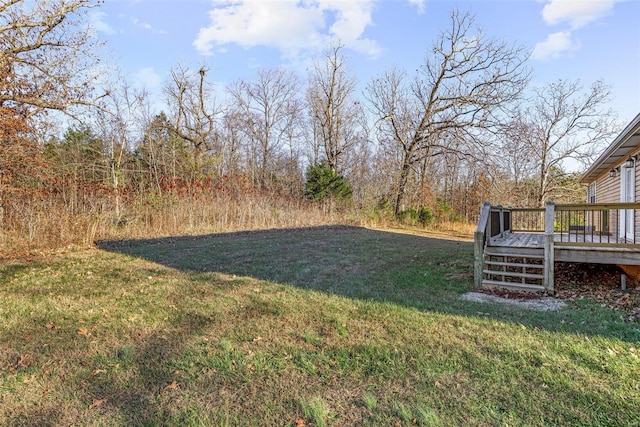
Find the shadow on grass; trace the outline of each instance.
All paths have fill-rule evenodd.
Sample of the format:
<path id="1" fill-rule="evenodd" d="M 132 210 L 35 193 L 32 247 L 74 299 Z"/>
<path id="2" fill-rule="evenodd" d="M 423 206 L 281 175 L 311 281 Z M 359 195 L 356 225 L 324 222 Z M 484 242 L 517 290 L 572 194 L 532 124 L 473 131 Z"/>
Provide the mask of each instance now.
<path id="1" fill-rule="evenodd" d="M 100 248 L 141 258 L 183 271 L 196 273 L 213 272 L 249 277 L 359 299 L 399 304 L 410 308 L 454 314 L 476 316 L 517 323 L 551 331 L 615 337 L 627 341 L 639 341 L 640 335 L 638 328 L 620 321 L 618 314 L 587 303 L 576 309 L 563 310 L 558 312 L 537 312 L 516 307 L 460 301 L 459 295 L 472 289 L 473 261 L 472 242 L 382 231 L 350 226 L 324 226 L 320 227 L 242 232 L 137 240 L 104 241 L 96 242 Z"/>
<path id="2" fill-rule="evenodd" d="M 123 382 L 107 376 L 92 379 L 87 387 L 87 393 L 94 399 L 107 398 L 100 408 L 95 409 L 107 415 L 113 413 L 117 419 L 127 425 L 156 425 L 185 424 L 178 419 L 186 409 L 175 404 L 173 396 L 180 389 L 176 381 L 182 382 L 184 378 L 176 376 L 176 362 L 183 357 L 185 349 L 189 347 L 189 340 L 206 330 L 212 323 L 211 319 L 196 313 L 185 312 L 180 320 L 169 330 L 155 330 L 148 335 L 137 340 L 129 347 L 114 349 L 111 362 L 122 365 L 121 369 L 136 373 L 134 378 Z"/>
<path id="3" fill-rule="evenodd" d="M 188 410 L 175 403 L 175 396 L 181 392 L 176 380 L 182 383 L 184 378 L 176 376 L 177 361 L 181 360 L 190 340 L 212 325 L 215 321 L 201 314 L 185 311 L 168 329 L 158 328 L 143 336 L 133 338 L 126 344 L 97 352 L 79 363 L 84 367 L 77 370 L 64 381 L 68 384 L 62 388 L 73 387 L 73 399 L 80 395 L 87 406 L 83 410 L 75 406 L 65 407 L 64 399 L 53 407 L 44 397 L 40 405 L 26 405 L 15 412 L 14 418 L 4 425 L 19 426 L 88 425 L 190 425 L 181 419 Z M 37 366 L 46 362 L 35 359 L 32 370 L 38 370 Z M 42 330 L 41 326 L 32 330 L 34 336 Z M 56 350 L 59 357 L 65 352 L 60 349 Z M 4 373 L 2 367 L 0 358 L 0 374 Z M 28 377 L 27 371 L 18 374 Z M 194 423 L 201 426 L 206 423 Z M 215 398 L 212 391 L 210 397 Z"/>
<path id="4" fill-rule="evenodd" d="M 192 237 L 175 237 L 159 239 L 96 242 L 100 248 L 138 257 L 183 271 L 199 273 L 214 272 L 253 278 L 350 297 L 400 303 L 420 308 L 421 300 L 413 298 L 435 292 L 463 292 L 471 288 L 472 266 L 472 246 L 470 242 L 441 239 L 345 226 L 320 227 L 227 233 Z"/>

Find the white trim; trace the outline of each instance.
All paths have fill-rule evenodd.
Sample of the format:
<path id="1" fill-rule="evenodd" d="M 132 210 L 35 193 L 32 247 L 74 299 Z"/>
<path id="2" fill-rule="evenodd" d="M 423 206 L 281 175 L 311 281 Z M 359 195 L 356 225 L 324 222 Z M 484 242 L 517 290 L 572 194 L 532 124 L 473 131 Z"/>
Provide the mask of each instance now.
<path id="1" fill-rule="evenodd" d="M 635 163 L 633 167 L 629 168 L 621 167 L 620 174 L 620 202 L 625 203 L 635 203 Z M 626 210 L 620 210 L 619 233 L 618 233 L 621 238 L 625 238 L 634 241 L 635 210 L 628 209 Z"/>

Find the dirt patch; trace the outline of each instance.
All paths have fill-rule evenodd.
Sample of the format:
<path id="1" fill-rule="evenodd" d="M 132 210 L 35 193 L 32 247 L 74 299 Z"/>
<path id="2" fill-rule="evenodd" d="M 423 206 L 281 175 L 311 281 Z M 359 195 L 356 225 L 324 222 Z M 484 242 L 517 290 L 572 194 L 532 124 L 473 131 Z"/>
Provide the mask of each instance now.
<path id="1" fill-rule="evenodd" d="M 465 294 L 460 297 L 464 300 L 484 303 L 488 302 L 493 303 L 497 303 L 516 306 L 531 310 L 544 311 L 553 311 L 561 309 L 565 307 L 566 303 L 558 298 L 534 296 L 521 294 L 521 297 L 505 297 L 496 295 L 491 293 L 479 292 L 470 292 Z"/>

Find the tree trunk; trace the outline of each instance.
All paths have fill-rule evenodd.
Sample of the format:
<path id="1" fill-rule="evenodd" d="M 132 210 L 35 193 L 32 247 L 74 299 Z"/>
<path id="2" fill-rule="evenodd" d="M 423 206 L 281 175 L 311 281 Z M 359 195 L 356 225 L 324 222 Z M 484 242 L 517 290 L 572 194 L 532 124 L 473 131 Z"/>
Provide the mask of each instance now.
<path id="1" fill-rule="evenodd" d="M 410 160 L 411 154 L 409 153 L 405 153 L 405 160 L 404 160 L 399 178 L 398 187 L 395 206 L 394 213 L 396 217 L 400 214 L 406 190 L 406 186 L 408 181 L 408 177 L 411 169 L 411 164 Z"/>

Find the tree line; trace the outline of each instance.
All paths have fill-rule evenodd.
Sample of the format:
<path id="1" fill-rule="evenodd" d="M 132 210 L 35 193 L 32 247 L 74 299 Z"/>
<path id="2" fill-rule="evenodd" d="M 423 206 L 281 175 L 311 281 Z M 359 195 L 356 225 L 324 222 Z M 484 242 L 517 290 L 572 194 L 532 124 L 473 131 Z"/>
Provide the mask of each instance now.
<path id="1" fill-rule="evenodd" d="M 468 13 L 452 10 L 448 25 L 426 49 L 421 66 L 413 73 L 397 68 L 382 71 L 359 91 L 342 44 L 336 43 L 315 60 L 304 78 L 285 68 L 258 69 L 252 79 L 240 79 L 222 88 L 213 86 L 214 76 L 208 67 L 174 66 L 164 87 L 165 111 L 154 113 L 148 94 L 98 67 L 100 45 L 85 24 L 88 11 L 100 5 L 92 0 L 57 0 L 48 2 L 0 1 L 0 227 L 6 237 L 13 229 L 33 240 L 46 225 L 37 219 L 63 212 L 84 226 L 77 232 L 96 237 L 96 218 L 120 226 L 135 219 L 152 227 L 159 211 L 173 209 L 173 223 L 179 222 L 174 209 L 190 209 L 189 219 L 201 210 L 201 224 L 221 213 L 196 204 L 238 204 L 231 214 L 245 216 L 255 201 L 271 200 L 271 212 L 296 208 L 349 212 L 350 217 L 389 218 L 427 224 L 433 221 L 475 221 L 482 200 L 511 205 L 540 206 L 548 199 L 579 201 L 585 198 L 574 173 L 566 172 L 567 161 L 588 162 L 616 130 L 614 114 L 605 107 L 611 96 L 609 86 L 599 81 L 585 88 L 579 81 L 556 81 L 532 88 L 527 48 L 485 36 Z M 55 112 L 65 113 L 67 130 L 56 133 Z"/>

